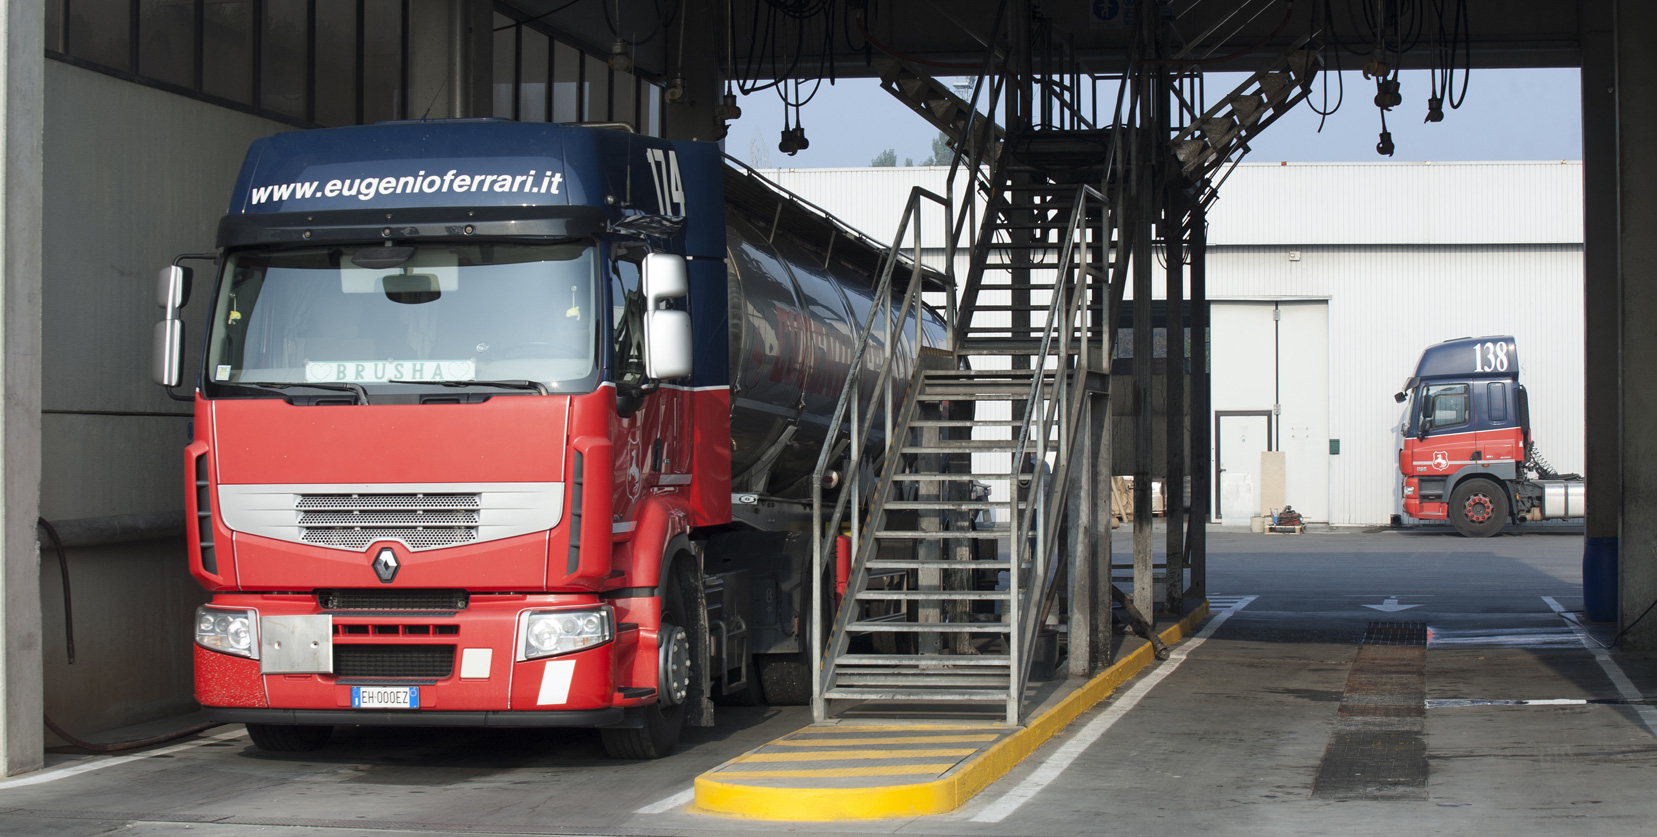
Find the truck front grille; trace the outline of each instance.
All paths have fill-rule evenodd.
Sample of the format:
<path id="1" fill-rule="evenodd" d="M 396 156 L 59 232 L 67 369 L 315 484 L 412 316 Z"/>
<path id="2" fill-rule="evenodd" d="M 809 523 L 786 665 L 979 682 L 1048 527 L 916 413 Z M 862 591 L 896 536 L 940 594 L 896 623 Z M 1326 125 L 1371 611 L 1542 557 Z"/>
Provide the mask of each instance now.
<path id="1" fill-rule="evenodd" d="M 388 588 L 383 590 L 369 589 L 347 589 L 321 590 L 317 592 L 319 606 L 326 611 L 421 612 L 458 612 L 467 608 L 469 597 L 466 591 L 449 589 L 406 589 Z"/>
<path id="2" fill-rule="evenodd" d="M 333 674 L 339 678 L 396 678 L 441 679 L 452 674 L 456 645 L 401 645 L 337 644 L 333 646 Z"/>
<path id="3" fill-rule="evenodd" d="M 480 494 L 300 494 L 295 505 L 300 512 L 299 524 L 303 542 L 352 549 L 361 549 L 378 540 L 397 540 L 416 550 L 469 543 L 477 540 L 481 502 Z"/>

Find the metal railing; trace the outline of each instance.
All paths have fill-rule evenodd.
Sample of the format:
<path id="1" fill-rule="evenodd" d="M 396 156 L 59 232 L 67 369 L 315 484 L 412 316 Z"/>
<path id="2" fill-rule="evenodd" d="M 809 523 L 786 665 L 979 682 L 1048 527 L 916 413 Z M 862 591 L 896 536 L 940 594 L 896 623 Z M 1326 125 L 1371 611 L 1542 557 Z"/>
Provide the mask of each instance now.
<path id="1" fill-rule="evenodd" d="M 913 187 L 892 246 L 884 260 L 869 311 L 856 341 L 849 374 L 828 424 L 828 432 L 812 476 L 813 529 L 810 609 L 814 718 L 820 721 L 825 717 L 824 694 L 828 687 L 823 657 L 826 650 L 832 658 L 843 650 L 855 598 L 848 594 L 841 603 L 834 631 L 825 647 L 822 621 L 823 577 L 830 564 L 833 541 L 825 538 L 829 532 L 837 536 L 849 519 L 852 548 L 852 582 L 866 572 L 866 556 L 873 551 L 874 526 L 862 530 L 862 521 L 878 522 L 895 473 L 895 462 L 913 412 L 913 398 L 924 367 L 919 358 L 923 342 L 921 208 L 928 202 L 949 210 L 950 201 L 920 187 Z M 912 318 L 917 353 L 902 395 L 907 408 L 900 413 L 892 383 L 900 353 L 892 349 L 898 329 L 909 327 Z M 867 404 L 863 405 L 862 369 L 877 326 L 884 329 L 884 358 Z M 911 274 L 896 315 L 892 315 L 892 284 L 904 237 L 912 231 Z M 846 444 L 838 494 L 825 522 L 823 491 L 835 453 Z M 880 475 L 875 488 L 867 493 L 868 511 L 863 510 L 862 474 L 866 466 Z M 869 428 L 879 415 L 883 417 L 884 445 L 871 446 Z M 953 261 L 951 257 L 945 269 L 947 292 L 954 297 Z"/>

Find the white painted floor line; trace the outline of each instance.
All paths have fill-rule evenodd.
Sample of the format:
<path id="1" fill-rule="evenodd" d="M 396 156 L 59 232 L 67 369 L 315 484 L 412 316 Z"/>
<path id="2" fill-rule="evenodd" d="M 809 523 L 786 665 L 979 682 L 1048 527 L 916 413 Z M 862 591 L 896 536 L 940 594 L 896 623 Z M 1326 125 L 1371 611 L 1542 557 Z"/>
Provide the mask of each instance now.
<path id="1" fill-rule="evenodd" d="M 61 768 L 48 770 L 0 781 L 0 790 L 41 784 L 121 764 L 194 748 L 211 742 L 228 740 L 247 736 L 244 729 L 238 728 L 233 731 L 205 737 L 166 747 L 123 756 L 97 757 Z"/>
<path id="2" fill-rule="evenodd" d="M 1133 687 L 1110 703 L 1108 708 L 1057 749 L 1019 784 L 969 819 L 975 822 L 1001 822 L 1061 775 L 1079 756 L 1140 701 L 1154 687 L 1178 668 L 1189 654 L 1215 633 L 1222 624 L 1258 597 L 1246 596 L 1218 614 L 1195 636 L 1174 648 L 1168 660 L 1155 668 Z"/>
<path id="3" fill-rule="evenodd" d="M 1565 616 L 1566 611 L 1553 597 L 1542 596 L 1543 601 L 1557 614 L 1561 616 L 1578 636 L 1582 644 L 1595 658 L 1623 699 L 1630 701 L 1642 701 L 1644 697 L 1603 647 L 1592 638 L 1576 621 Z M 1632 707 L 1642 722 L 1653 735 L 1657 737 L 1657 707 L 1633 702 Z"/>
<path id="4" fill-rule="evenodd" d="M 644 814 L 661 814 L 677 809 L 694 801 L 694 786 L 673 795 L 636 810 L 635 813 Z"/>

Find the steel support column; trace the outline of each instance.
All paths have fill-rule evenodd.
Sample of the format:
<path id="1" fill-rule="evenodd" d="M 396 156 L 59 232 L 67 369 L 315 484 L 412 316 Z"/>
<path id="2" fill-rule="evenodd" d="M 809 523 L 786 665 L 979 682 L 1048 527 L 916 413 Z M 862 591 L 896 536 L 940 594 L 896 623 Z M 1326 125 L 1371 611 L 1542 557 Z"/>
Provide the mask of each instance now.
<path id="1" fill-rule="evenodd" d="M 1206 288 L 1206 217 L 1204 208 L 1200 204 L 1192 208 L 1190 220 L 1190 305 L 1191 385 L 1190 412 L 1191 530 L 1188 550 L 1190 579 L 1188 592 L 1195 601 L 1206 597 L 1206 531 L 1210 516 L 1212 464 L 1211 459 L 1211 434 L 1212 426 L 1208 332 L 1210 321 L 1210 309 Z"/>
<path id="2" fill-rule="evenodd" d="M 1185 537 L 1185 481 L 1186 473 L 1185 424 L 1185 397 L 1186 381 L 1184 323 L 1184 270 L 1182 241 L 1185 230 L 1178 185 L 1170 185 L 1165 196 L 1164 243 L 1166 266 L 1166 316 L 1165 323 L 1167 352 L 1164 381 L 1166 431 L 1165 508 L 1166 542 L 1164 605 L 1169 614 L 1178 617 L 1184 613 Z"/>

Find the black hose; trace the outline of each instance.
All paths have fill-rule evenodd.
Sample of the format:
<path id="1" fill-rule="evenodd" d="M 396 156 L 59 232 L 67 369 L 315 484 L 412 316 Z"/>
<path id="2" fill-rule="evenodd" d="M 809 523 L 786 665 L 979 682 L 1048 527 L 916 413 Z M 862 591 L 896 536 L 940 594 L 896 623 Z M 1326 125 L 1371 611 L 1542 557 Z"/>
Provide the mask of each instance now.
<path id="1" fill-rule="evenodd" d="M 57 736 L 75 747 L 94 752 L 115 752 L 151 746 L 189 736 L 217 726 L 221 726 L 223 722 L 203 722 L 185 729 L 165 734 L 127 741 L 105 744 L 84 741 L 69 734 L 53 721 L 50 717 L 43 714 L 45 725 Z"/>
<path id="2" fill-rule="evenodd" d="M 41 516 L 36 523 L 47 533 L 57 557 L 61 574 L 65 616 L 65 635 L 68 663 L 72 666 L 75 662 L 75 649 L 73 627 L 71 583 L 66 561 L 66 555 L 60 538 L 54 526 Z"/>

